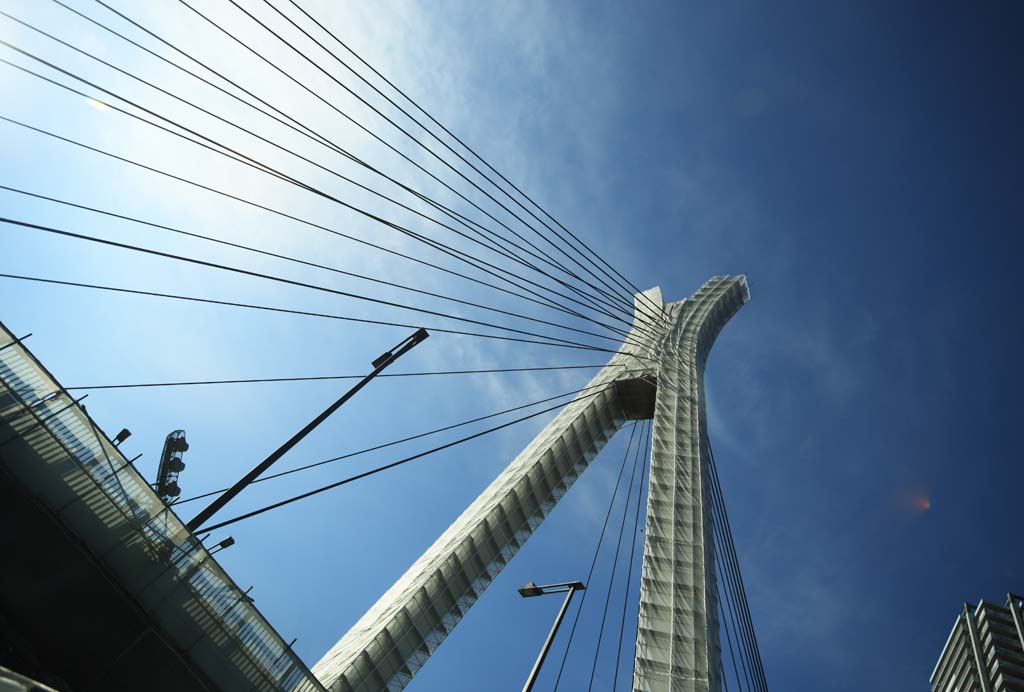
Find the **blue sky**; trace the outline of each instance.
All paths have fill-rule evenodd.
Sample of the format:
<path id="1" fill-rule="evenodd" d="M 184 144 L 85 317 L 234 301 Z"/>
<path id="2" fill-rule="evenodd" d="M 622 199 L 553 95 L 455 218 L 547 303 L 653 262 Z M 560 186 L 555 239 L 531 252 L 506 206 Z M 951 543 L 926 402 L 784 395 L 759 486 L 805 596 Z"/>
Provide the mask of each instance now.
<path id="1" fill-rule="evenodd" d="M 643 288 L 659 284 L 668 300 L 683 298 L 714 273 L 747 273 L 754 298 L 724 330 L 706 372 L 710 428 L 770 686 L 780 690 L 926 690 L 928 677 L 961 603 L 1021 590 L 1024 562 L 1013 518 L 1018 507 L 1021 330 L 1016 301 L 1021 219 L 1021 58 L 1013 40 L 1022 19 L 1013 4 L 871 3 L 322 3 L 309 4 L 342 37 Z M 311 666 L 540 428 L 544 418 L 230 528 L 238 544 L 217 556 L 284 635 Z M 177 379 L 358 373 L 407 331 L 2 281 L 2 318 L 67 386 Z M 1 123 L 0 182 L 503 307 L 522 305 L 341 240 Z M 584 576 L 626 440 L 619 434 L 410 686 L 415 691 L 511 689 L 522 683 L 558 601 L 520 601 L 514 589 L 527 580 L 560 581 Z M 139 468 L 152 478 L 164 434 L 184 427 L 192 445 L 182 483 L 186 495 L 223 486 L 240 475 L 340 393 L 344 382 L 94 392 L 88 408 L 109 433 L 129 426 L 128 453 L 145 452 Z M 0 65 L 0 112 L 270 204 L 402 251 L 421 252 L 413 243 L 339 208 L 201 151 Z M 588 373 L 377 381 L 280 464 L 294 466 L 584 386 Z M 435 325 L 439 320 L 3 227 L 0 270 Z M 119 1 L 144 22 L 379 165 L 441 196 L 422 176 L 174 3 L 140 7 Z M 402 294 L 0 192 L 3 214 L 396 299 Z M 324 153 L 46 2 L 15 0 L 3 9 L 244 123 L 262 126 L 281 143 Z M 193 123 L 353 202 L 387 208 L 331 178 L 0 19 L 2 37 Z M 599 363 L 602 357 L 571 350 L 434 335 L 401 362 L 409 370 Z M 389 452 L 250 488 L 232 509 L 241 511 L 394 459 Z M 219 2 L 209 2 L 210 13 L 368 123 L 372 116 Z M 590 668 L 598 598 L 588 604 L 562 687 L 577 690 Z M 610 689 L 612 653 L 603 647 L 595 689 Z M 75 2 L 84 12 L 120 27 L 98 4 Z M 604 561 L 591 585 L 608 588 Z"/>

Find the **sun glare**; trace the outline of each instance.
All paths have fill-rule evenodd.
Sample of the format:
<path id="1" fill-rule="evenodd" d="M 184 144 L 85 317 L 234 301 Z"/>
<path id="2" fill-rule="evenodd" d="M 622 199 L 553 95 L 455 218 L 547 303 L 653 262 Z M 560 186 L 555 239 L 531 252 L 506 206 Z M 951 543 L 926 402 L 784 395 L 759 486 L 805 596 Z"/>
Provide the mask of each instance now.
<path id="1" fill-rule="evenodd" d="M 94 108 L 101 111 L 105 111 L 109 110 L 109 106 L 103 102 L 98 100 L 94 98 L 89 97 L 87 100 L 88 104 Z"/>

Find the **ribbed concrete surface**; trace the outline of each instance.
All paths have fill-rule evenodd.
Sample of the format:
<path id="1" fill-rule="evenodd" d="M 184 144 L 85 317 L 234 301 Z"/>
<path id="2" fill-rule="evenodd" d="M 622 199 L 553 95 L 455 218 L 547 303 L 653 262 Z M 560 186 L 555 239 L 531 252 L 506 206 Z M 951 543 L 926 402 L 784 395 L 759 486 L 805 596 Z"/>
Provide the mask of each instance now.
<path id="1" fill-rule="evenodd" d="M 638 691 L 717 692 L 721 686 L 713 536 L 707 468 L 708 460 L 703 372 L 709 349 L 725 323 L 750 298 L 744 277 L 714 277 L 688 300 L 668 305 L 671 327 L 659 349 L 658 388 L 654 412 L 652 453 L 633 688 Z"/>
<path id="2" fill-rule="evenodd" d="M 636 418 L 638 387 L 612 385 L 641 377 L 659 382 L 655 412 L 654 457 L 660 470 L 652 475 L 653 518 L 663 529 L 654 530 L 658 540 L 645 546 L 641 612 L 642 655 L 638 655 L 637 689 L 718 689 L 707 687 L 675 687 L 672 670 L 708 670 L 705 593 L 713 593 L 702 563 L 694 567 L 690 552 L 663 544 L 684 533 L 701 536 L 697 545 L 710 545 L 710 520 L 698 504 L 703 494 L 688 489 L 690 481 L 702 482 L 700 442 L 704 424 L 701 376 L 707 349 L 720 328 L 747 296 L 744 278 L 714 277 L 689 300 L 666 306 L 665 316 L 650 316 L 649 302 L 637 298 L 634 325 L 622 348 L 590 382 L 587 390 L 566 407 L 314 667 L 314 674 L 333 692 L 373 692 L 403 688 L 628 417 Z M 661 396 L 660 370 L 670 377 L 669 395 Z M 662 306 L 660 289 L 645 292 L 649 301 Z M 691 608 L 686 592 L 699 593 L 701 603 Z M 668 574 L 676 569 L 686 573 L 678 578 Z M 658 431 L 658 426 L 670 425 L 671 433 Z M 681 483 L 678 492 L 668 488 Z"/>

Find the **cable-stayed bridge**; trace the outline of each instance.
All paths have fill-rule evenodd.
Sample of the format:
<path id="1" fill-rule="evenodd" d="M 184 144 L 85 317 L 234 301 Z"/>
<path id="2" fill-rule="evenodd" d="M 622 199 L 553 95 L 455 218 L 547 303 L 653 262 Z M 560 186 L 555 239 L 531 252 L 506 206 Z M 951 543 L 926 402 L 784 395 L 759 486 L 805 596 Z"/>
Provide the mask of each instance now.
<path id="1" fill-rule="evenodd" d="M 66 477 L 38 475 L 34 465 L 75 467 L 95 512 L 116 514 L 114 543 L 91 518 L 62 526 L 87 544 L 91 569 L 121 585 L 144 612 L 168 612 L 147 626 L 173 651 L 191 631 L 180 680 L 211 689 L 395 690 L 404 688 L 620 428 L 631 434 L 581 597 L 559 665 L 557 687 L 568 655 L 589 656 L 572 643 L 583 607 L 600 605 L 601 591 L 590 583 L 622 487 L 616 558 L 624 545 L 628 578 L 640 584 L 635 652 L 623 654 L 624 612 L 611 688 L 618 683 L 620 663 L 631 667 L 634 690 L 768 689 L 707 430 L 703 374 L 712 344 L 728 320 L 750 297 L 744 276 L 714 276 L 687 298 L 665 301 L 659 289 L 643 290 L 595 249 L 598 239 L 573 232 L 348 45 L 330 14 L 295 0 L 180 0 L 151 15 L 123 3 L 50 1 L 0 10 L 3 70 L 46 99 L 102 114 L 102 128 L 160 138 L 167 150 L 117 147 L 96 133 L 26 107 L 0 113 L 0 128 L 83 160 L 149 179 L 162 196 L 196 195 L 206 204 L 316 235 L 316 253 L 305 253 L 212 224 L 193 226 L 17 180 L 0 180 L 5 206 L 0 225 L 11 237 L 71 246 L 257 284 L 287 295 L 315 295 L 318 306 L 237 298 L 200 290 L 124 281 L 112 270 L 95 279 L 70 274 L 24 272 L 15 258 L 3 265 L 0 279 L 27 292 L 49 285 L 95 301 L 132 295 L 153 311 L 173 305 L 397 331 L 425 328 L 437 338 L 530 349 L 558 360 L 380 373 L 435 382 L 500 373 L 597 374 L 572 390 L 311 463 L 260 473 L 257 484 L 435 436 L 444 442 L 240 514 L 227 508 L 202 529 L 219 530 L 540 417 L 548 424 L 366 614 L 310 671 L 265 621 L 242 599 L 222 600 L 237 589 L 179 515 L 229 490 L 216 487 L 163 505 L 101 431 L 80 445 L 81 427 L 95 427 L 77 401 L 84 392 L 363 378 L 361 373 L 94 383 L 63 387 L 6 331 L 5 463 L 11 486 L 41 496 L 41 513 L 55 513 L 78 492 Z M 204 40 L 192 41 L 162 22 L 169 14 L 202 28 Z M 595 672 L 613 588 L 609 583 L 589 685 L 603 686 Z M 218 623 L 169 626 L 201 608 Z M 348 248 L 379 259 L 375 264 L 346 261 Z M 119 656 L 107 662 L 109 680 L 127 660 Z M 249 181 L 287 192 L 267 194 Z M 104 232 L 114 222 L 131 234 Z M 587 362 L 566 362 L 567 354 L 584 355 Z M 64 675 L 89 675 L 71 666 Z"/>

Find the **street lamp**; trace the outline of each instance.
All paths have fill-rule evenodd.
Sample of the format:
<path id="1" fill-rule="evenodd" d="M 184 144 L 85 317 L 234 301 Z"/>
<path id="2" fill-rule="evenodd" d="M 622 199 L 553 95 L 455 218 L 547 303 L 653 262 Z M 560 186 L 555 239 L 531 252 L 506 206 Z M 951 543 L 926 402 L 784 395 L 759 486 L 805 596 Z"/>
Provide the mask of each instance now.
<path id="1" fill-rule="evenodd" d="M 269 468 L 359 391 L 386 368 L 429 336 L 427 329 L 421 328 L 410 336 L 404 339 L 396 346 L 372 361 L 373 371 L 367 375 L 302 429 L 231 487 L 215 499 L 187 523 L 186 527 L 190 533 L 194 533 L 218 511 Z M 211 528 L 223 527 L 222 523 Z"/>
<path id="2" fill-rule="evenodd" d="M 538 586 L 532 580 L 518 590 L 521 597 L 527 598 L 556 593 L 567 593 L 566 597 L 557 615 L 554 623 L 524 686 L 522 692 L 531 692 L 539 672 L 575 592 L 585 590 L 585 585 L 580 581 L 560 583 Z"/>

